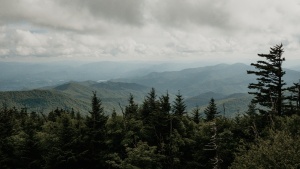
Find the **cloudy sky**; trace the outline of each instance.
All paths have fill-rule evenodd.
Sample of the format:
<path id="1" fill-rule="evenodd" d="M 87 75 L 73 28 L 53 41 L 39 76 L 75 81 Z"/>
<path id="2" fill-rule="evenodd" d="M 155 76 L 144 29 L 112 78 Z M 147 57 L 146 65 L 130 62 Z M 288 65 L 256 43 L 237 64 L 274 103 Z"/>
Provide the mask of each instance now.
<path id="1" fill-rule="evenodd" d="M 291 62 L 300 58 L 300 0 L 294 0 L 159 0 L 0 0 L 0 60 L 4 61 L 65 60 L 173 60 L 189 60 L 194 61 L 209 60 L 230 61 L 235 62 L 257 60 L 257 53 L 268 53 L 270 47 L 280 43 L 284 45 L 286 59 Z"/>

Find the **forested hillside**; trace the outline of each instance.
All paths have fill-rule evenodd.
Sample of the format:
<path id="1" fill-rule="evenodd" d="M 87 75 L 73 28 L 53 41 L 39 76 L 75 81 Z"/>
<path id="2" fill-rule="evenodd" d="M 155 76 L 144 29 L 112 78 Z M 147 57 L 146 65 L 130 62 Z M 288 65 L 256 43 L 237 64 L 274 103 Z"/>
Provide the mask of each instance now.
<path id="1" fill-rule="evenodd" d="M 0 102 L 2 107 L 4 105 L 11 108 L 14 107 L 19 109 L 24 108 L 26 108 L 31 111 L 43 112 L 47 112 L 53 110 L 57 108 L 68 110 L 74 109 L 75 110 L 85 110 L 89 108 L 89 105 L 85 103 L 85 102 L 75 98 L 70 97 L 70 96 L 63 93 L 54 91 L 46 90 L 34 90 L 30 91 L 18 91 L 4 92 L 0 92 Z"/>
<path id="2" fill-rule="evenodd" d="M 231 168 L 235 169 L 246 168 L 300 168 L 300 157 L 300 84 L 296 78 L 290 80 L 294 82 L 288 86 L 285 78 L 286 72 L 281 65 L 284 61 L 282 44 L 270 48 L 270 54 L 257 54 L 262 59 L 250 65 L 254 68 L 245 71 L 254 78 L 252 82 L 248 84 L 249 94 L 239 93 L 228 95 L 221 93 L 208 92 L 185 99 L 180 90 L 173 96 L 167 91 L 163 93 L 135 83 L 109 82 L 101 83 L 89 81 L 79 83 L 71 82 L 41 90 L 17 92 L 2 92 L 0 97 L 9 103 L 16 101 L 26 106 L 19 108 L 4 103 L 0 110 L 0 168 L 75 168 L 86 168 L 93 169 L 100 168 L 133 169 L 157 169 Z M 61 104 L 62 108 L 57 108 L 47 111 L 37 110 L 30 110 L 26 107 L 34 107 L 36 103 L 46 105 L 55 103 Z M 116 102 L 120 109 L 120 114 L 113 108 L 107 110 L 103 104 L 108 101 Z M 83 105 L 83 110 L 69 108 L 78 103 Z M 236 115 L 228 115 L 228 110 L 236 110 Z M 291 78 L 298 73 L 293 72 L 287 78 Z M 224 77 L 234 83 L 234 78 Z M 84 107 L 84 102 L 89 102 L 89 106 Z M 87 94 L 93 88 L 92 96 Z M 225 72 L 223 64 L 220 69 Z M 127 94 L 126 104 L 124 98 Z M 191 106 L 196 103 L 196 107 Z M 146 91 L 148 92 L 141 96 Z"/>
<path id="3" fill-rule="evenodd" d="M 76 82 L 73 81 L 60 85 L 42 88 L 38 90 L 18 91 L 12 91 L 0 92 L 0 103 L 5 104 L 9 107 L 15 107 L 19 109 L 26 108 L 30 111 L 48 112 L 57 108 L 61 109 L 78 111 L 85 115 L 89 111 L 90 103 L 90 98 L 93 91 L 96 91 L 99 97 L 101 98 L 106 114 L 110 114 L 114 108 L 118 114 L 121 114 L 121 110 L 120 106 L 125 106 L 130 95 L 130 94 L 134 96 L 136 103 L 142 104 L 145 96 L 151 88 L 133 83 L 113 82 L 103 82 L 99 83 L 94 81 Z M 243 114 L 246 110 L 252 98 L 251 96 L 245 93 L 226 95 L 219 93 L 207 92 L 194 97 L 184 98 L 187 108 L 186 108 L 189 113 L 197 106 L 203 111 L 211 98 L 215 98 L 218 109 L 224 114 L 224 107 L 225 109 L 225 115 L 228 117 L 234 116 L 238 113 Z M 175 94 L 169 93 L 171 103 L 175 98 Z M 158 95 L 163 94 L 163 92 L 157 91 Z"/>
<path id="4" fill-rule="evenodd" d="M 78 111 L 86 115 L 89 110 L 90 104 L 90 98 L 93 91 L 96 91 L 101 98 L 103 102 L 103 106 L 105 107 L 106 113 L 110 113 L 115 108 L 120 113 L 119 103 L 123 107 L 127 102 L 129 95 L 132 94 L 138 101 L 138 103 L 142 103 L 144 96 L 150 89 L 150 88 L 136 84 L 131 83 L 109 82 L 104 82 L 100 83 L 93 81 L 86 81 L 84 82 L 70 82 L 60 85 L 48 87 L 43 88 L 38 90 L 20 91 L 12 91 L 0 92 L 0 103 L 6 105 L 10 107 L 22 108 L 26 108 L 30 111 L 48 112 L 57 108 L 61 109 L 69 110 L 74 109 L 74 111 Z"/>
<path id="5" fill-rule="evenodd" d="M 250 106 L 245 115 L 232 118 L 227 118 L 219 114 L 215 104 L 211 101 L 204 114 L 195 109 L 191 115 L 186 114 L 184 102 L 181 95 L 177 95 L 175 101 L 171 103 L 167 94 L 157 96 L 153 88 L 146 96 L 142 105 L 136 104 L 133 97 L 129 98 L 127 105 L 123 109 L 123 114 L 118 116 L 114 110 L 110 116 L 105 115 L 101 100 L 95 93 L 91 99 L 91 106 L 89 114 L 85 116 L 71 110 L 57 109 L 48 113 L 29 112 L 25 109 L 2 107 L 0 111 L 0 168 L 75 168 L 125 168 L 143 168 L 147 169 L 158 168 L 176 168 L 180 169 L 187 168 L 233 168 L 267 168 L 272 165 L 281 168 L 297 168 L 299 164 L 299 147 L 300 143 L 299 132 L 300 117 L 297 110 L 285 116 L 275 116 L 263 115 L 256 111 L 254 105 Z"/>

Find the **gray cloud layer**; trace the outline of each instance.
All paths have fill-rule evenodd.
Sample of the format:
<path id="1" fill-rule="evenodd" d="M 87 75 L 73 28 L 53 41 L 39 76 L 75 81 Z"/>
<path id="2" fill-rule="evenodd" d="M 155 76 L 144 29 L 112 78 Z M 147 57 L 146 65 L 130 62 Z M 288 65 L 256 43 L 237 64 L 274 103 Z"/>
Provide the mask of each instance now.
<path id="1" fill-rule="evenodd" d="M 164 59 L 175 58 L 224 59 L 242 59 L 268 50 L 268 46 L 283 42 L 287 51 L 296 56 L 299 52 L 300 43 L 299 24 L 298 19 L 300 15 L 300 6 L 298 0 L 289 0 L 285 1 L 277 0 L 248 0 L 244 1 L 236 0 L 221 1 L 217 0 L 166 0 L 162 1 L 156 0 L 90 0 L 86 1 L 78 0 L 1 0 L 0 11 L 0 57 L 5 58 L 38 56 L 43 57 L 65 57 L 79 58 L 86 57 L 104 59 L 117 58 L 128 59 Z"/>
<path id="2" fill-rule="evenodd" d="M 195 1 L 189 0 L 185 1 L 179 0 L 165 0 L 160 3 L 157 7 L 153 9 L 153 14 L 158 21 L 162 24 L 168 25 L 172 27 L 174 26 L 179 27 L 183 26 L 187 24 L 196 24 L 200 26 L 209 26 L 219 28 L 223 28 L 230 27 L 228 20 L 229 20 L 230 14 L 225 7 L 225 1 L 214 0 L 204 1 Z"/>

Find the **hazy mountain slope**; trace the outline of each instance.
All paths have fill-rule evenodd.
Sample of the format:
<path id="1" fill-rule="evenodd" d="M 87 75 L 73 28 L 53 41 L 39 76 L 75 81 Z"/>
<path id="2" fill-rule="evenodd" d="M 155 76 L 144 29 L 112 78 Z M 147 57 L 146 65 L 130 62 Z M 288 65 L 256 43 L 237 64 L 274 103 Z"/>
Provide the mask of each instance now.
<path id="1" fill-rule="evenodd" d="M 113 108 L 120 112 L 119 104 L 123 106 L 127 105 L 127 101 L 129 97 L 130 93 L 134 96 L 136 102 L 141 103 L 143 99 L 147 94 L 150 90 L 150 88 L 146 87 L 136 84 L 107 82 L 99 83 L 91 81 L 84 82 L 70 82 L 60 85 L 52 87 L 48 87 L 41 90 L 17 91 L 12 91 L 0 92 L 0 104 L 3 103 L 10 107 L 14 107 L 20 108 L 25 107 L 30 108 L 30 110 L 38 111 L 42 111 L 48 112 L 57 108 L 64 108 L 69 109 L 73 108 L 83 113 L 87 113 L 91 108 L 90 108 L 93 91 L 97 91 L 97 96 L 101 99 L 106 112 L 111 113 Z"/>
<path id="2" fill-rule="evenodd" d="M 90 82 L 89 84 L 85 82 L 69 82 L 52 88 L 53 90 L 60 91 L 64 93 L 68 94 L 76 98 L 86 98 L 90 99 L 93 91 L 96 91 L 98 96 L 102 99 L 111 98 L 124 98 L 124 97 L 128 98 L 130 93 L 139 98 L 144 97 L 144 93 L 145 95 L 151 89 L 148 87 L 132 83 L 110 82 L 104 82 L 98 83 L 94 82 L 94 83 Z"/>
<path id="3" fill-rule="evenodd" d="M 87 82 L 69 82 L 52 88 L 52 90 L 58 91 L 68 95 L 69 96 L 80 100 L 90 105 L 90 102 L 93 91 L 97 91 L 97 95 L 102 101 L 104 106 L 107 110 L 111 112 L 113 108 L 120 110 L 119 103 L 123 106 L 127 105 L 127 101 L 131 93 L 133 95 L 136 102 L 141 103 L 143 99 L 147 94 L 151 88 L 140 85 L 132 83 L 110 82 L 103 82 L 99 83 L 90 81 Z"/>
<path id="4" fill-rule="evenodd" d="M 97 92 L 97 96 L 101 99 L 106 112 L 111 113 L 114 107 L 119 113 L 121 111 L 119 104 L 124 108 L 127 104 L 130 93 L 133 94 L 135 100 L 140 106 L 143 100 L 149 92 L 150 88 L 140 85 L 132 83 L 108 82 L 99 83 L 91 81 L 87 81 L 85 82 L 71 82 L 41 90 L 21 91 L 0 92 L 0 103 L 6 103 L 10 108 L 14 106 L 18 108 L 27 107 L 31 110 L 48 112 L 57 108 L 64 108 L 69 109 L 74 108 L 75 111 L 79 111 L 85 114 L 90 110 L 91 99 L 93 90 Z M 187 106 L 187 110 L 190 112 L 192 108 L 198 105 L 203 111 L 209 101 L 212 97 L 216 99 L 216 102 L 220 111 L 223 110 L 222 105 L 225 104 L 226 108 L 226 115 L 231 116 L 239 110 L 242 112 L 247 108 L 247 104 L 251 101 L 249 95 L 245 94 L 237 94 L 228 96 L 218 93 L 208 92 L 198 96 L 186 99 L 185 102 Z M 171 101 L 172 103 L 174 99 L 174 94 L 170 93 Z M 157 93 L 158 97 L 165 93 L 158 92 Z"/>
<path id="5" fill-rule="evenodd" d="M 193 68 L 195 64 L 173 63 L 151 62 L 128 62 L 124 61 L 120 62 L 107 61 L 87 63 L 71 61 L 64 62 L 60 61 L 61 62 L 39 63 L 8 62 L 0 62 L 0 91 L 26 90 L 38 88 L 47 86 L 51 86 L 65 83 L 69 81 L 85 81 L 89 80 L 98 81 L 105 81 L 110 79 L 119 78 L 126 78 L 130 77 L 143 76 L 154 71 L 158 71 L 160 72 L 174 70 L 180 70 L 192 66 Z"/>
<path id="6" fill-rule="evenodd" d="M 225 95 L 218 93 L 211 92 L 207 92 L 193 97 L 188 98 L 185 100 L 186 102 L 187 107 L 190 108 L 197 106 L 200 106 L 208 104 L 208 103 L 212 97 L 213 98 L 216 100 L 224 98 L 227 95 Z"/>
<path id="7" fill-rule="evenodd" d="M 164 91 L 168 90 L 172 93 L 176 93 L 179 89 L 184 96 L 190 97 L 198 95 L 202 93 L 210 92 L 210 91 L 227 95 L 235 93 L 246 93 L 249 91 L 247 87 L 250 83 L 255 82 L 257 77 L 251 75 L 247 75 L 246 71 L 253 69 L 252 67 L 241 63 L 231 65 L 225 64 L 221 64 L 213 66 L 201 67 L 197 68 L 185 69 L 180 71 L 158 72 L 154 72 L 149 74 L 145 76 L 128 79 L 116 79 L 113 81 L 130 82 L 141 84 L 147 86 L 153 87 L 159 90 Z M 285 74 L 284 79 L 288 84 L 292 84 L 293 81 L 297 81 L 300 77 L 300 72 L 295 71 L 286 69 L 286 76 Z"/>
<path id="8" fill-rule="evenodd" d="M 207 106 L 211 98 L 214 98 L 219 112 L 220 112 L 220 114 L 224 115 L 224 106 L 225 108 L 225 115 L 230 117 L 235 115 L 238 113 L 243 113 L 247 110 L 248 106 L 248 105 L 252 99 L 252 96 L 248 94 L 244 93 L 238 93 L 226 96 L 218 93 L 209 92 L 207 93 L 201 94 L 197 96 L 189 98 L 185 100 L 187 106 L 187 110 L 189 110 L 189 112 L 197 106 L 200 108 L 202 113 Z"/>
<path id="9" fill-rule="evenodd" d="M 230 65 L 224 64 L 220 64 L 215 66 L 202 67 L 198 68 L 185 69 L 181 71 L 176 71 L 151 73 L 145 76 L 137 78 L 119 80 L 121 81 L 132 82 L 154 87 L 160 90 L 168 90 L 171 92 L 175 92 L 180 90 L 182 94 L 189 96 L 193 96 L 211 91 L 216 93 L 229 94 L 241 92 L 246 92 L 249 79 L 255 79 L 250 77 L 245 76 L 246 72 L 250 67 L 243 64 L 238 64 Z"/>
<path id="10" fill-rule="evenodd" d="M 12 107 L 21 108 L 26 107 L 31 111 L 42 111 L 47 113 L 52 110 L 55 110 L 58 106 L 58 108 L 69 109 L 73 108 L 76 111 L 80 111 L 89 109 L 86 103 L 80 100 L 71 97 L 67 95 L 60 92 L 45 90 L 32 90 L 30 91 L 16 91 L 0 92 L 0 103 L 7 105 L 8 107 Z"/>

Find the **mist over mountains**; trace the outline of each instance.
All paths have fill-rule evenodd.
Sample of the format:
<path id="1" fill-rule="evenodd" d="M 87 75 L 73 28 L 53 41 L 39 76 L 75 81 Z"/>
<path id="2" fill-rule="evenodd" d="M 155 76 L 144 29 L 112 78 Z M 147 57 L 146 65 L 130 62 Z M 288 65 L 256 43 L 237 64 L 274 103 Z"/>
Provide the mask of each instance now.
<path id="1" fill-rule="evenodd" d="M 248 93 L 248 84 L 255 81 L 256 76 L 247 75 L 247 70 L 252 70 L 253 67 L 240 63 L 234 64 L 220 64 L 212 66 L 185 69 L 180 71 L 153 72 L 147 75 L 141 77 L 137 77 L 124 79 L 116 79 L 112 81 L 131 82 L 149 86 L 154 87 L 163 91 L 167 90 L 172 93 L 176 93 L 179 89 L 184 96 L 191 97 L 208 92 L 213 92 L 222 94 L 227 95 L 235 93 Z M 286 73 L 284 79 L 287 85 L 292 85 L 293 82 L 297 82 L 300 77 L 300 72 L 288 69 L 285 69 Z"/>
<path id="2" fill-rule="evenodd" d="M 219 111 L 224 112 L 225 108 L 228 117 L 235 113 L 244 112 L 252 98 L 247 92 L 249 91 L 247 87 L 249 83 L 254 82 L 256 77 L 247 75 L 246 71 L 253 69 L 252 67 L 241 63 L 231 64 L 221 64 L 210 66 L 191 68 L 184 69 L 187 65 L 161 63 L 157 64 L 151 63 L 131 63 L 127 64 L 119 62 L 105 62 L 81 64 L 75 62 L 72 64 L 53 64 L 15 63 L 1 63 L 0 71 L 3 72 L 0 76 L 0 103 L 4 103 L 10 106 L 23 107 L 31 107 L 37 110 L 45 110 L 49 111 L 55 109 L 56 107 L 69 109 L 74 108 L 75 110 L 88 112 L 92 92 L 96 91 L 108 113 L 115 109 L 120 113 L 121 107 L 126 105 L 130 93 L 134 96 L 136 102 L 141 104 L 143 100 L 152 87 L 156 89 L 157 97 L 168 92 L 172 101 L 178 92 L 184 96 L 188 112 L 197 106 L 203 110 L 211 98 L 215 98 Z M 300 77 L 300 72 L 292 70 L 286 69 L 285 82 L 290 86 L 293 82 L 297 82 Z"/>
<path id="3" fill-rule="evenodd" d="M 198 63 L 171 63 L 139 62 L 114 62 L 108 61 L 89 63 L 83 63 L 73 61 L 75 62 L 62 62 L 40 63 L 7 62 L 0 62 L 0 91 L 25 90 L 38 88 L 46 86 L 51 86 L 65 83 L 71 81 L 86 81 L 90 80 L 95 81 L 106 81 L 110 79 L 123 78 L 127 78 L 147 75 L 149 73 L 154 72 L 158 72 L 180 70 L 189 67 L 197 67 Z"/>

